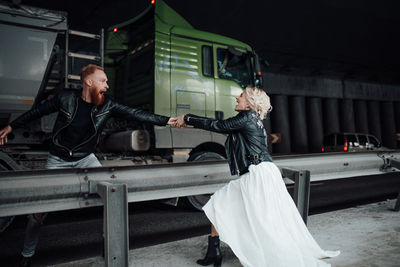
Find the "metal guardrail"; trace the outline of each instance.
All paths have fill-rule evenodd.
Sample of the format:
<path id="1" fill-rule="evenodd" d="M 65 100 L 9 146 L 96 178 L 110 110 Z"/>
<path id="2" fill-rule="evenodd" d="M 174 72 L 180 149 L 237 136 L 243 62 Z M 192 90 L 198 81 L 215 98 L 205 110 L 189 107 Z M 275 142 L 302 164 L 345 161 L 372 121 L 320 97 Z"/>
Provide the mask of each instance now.
<path id="1" fill-rule="evenodd" d="M 237 178 L 237 176 L 231 176 L 226 161 L 214 161 L 212 162 L 201 162 L 138 166 L 89 168 L 85 169 L 64 169 L 2 172 L 0 180 L 0 216 L 27 214 L 34 212 L 44 212 L 83 208 L 103 205 L 102 201 L 97 194 L 97 185 L 102 182 L 108 182 L 114 184 L 126 184 L 128 188 L 128 202 L 135 202 L 185 196 L 213 193 L 228 182 Z M 287 171 L 283 173 L 295 182 L 294 172 Z"/>
<path id="2" fill-rule="evenodd" d="M 42 212 L 76 209 L 103 205 L 103 201 L 97 196 L 97 184 L 101 182 L 108 182 L 114 184 L 126 184 L 128 188 L 128 202 L 134 202 L 161 199 L 191 195 L 212 193 L 229 181 L 237 178 L 231 176 L 225 160 L 220 162 L 184 163 L 156 165 L 118 167 L 106 167 L 82 169 L 63 169 L 4 172 L 0 173 L 0 216 L 4 216 Z"/>
<path id="3" fill-rule="evenodd" d="M 224 161 L 198 162 L 157 165 L 91 168 L 85 169 L 67 169 L 1 172 L 0 183 L 0 216 L 5 216 L 73 209 L 104 205 L 105 260 L 107 266 L 128 266 L 128 214 L 127 203 L 142 201 L 212 193 L 230 181 L 239 178 L 230 174 L 228 166 L 225 160 Z M 294 182 L 294 200 L 304 221 L 307 222 L 309 202 L 311 172 L 313 181 L 381 174 L 399 168 L 400 162 L 395 156 L 398 152 L 377 157 L 376 153 L 366 153 L 339 155 L 306 155 L 294 158 L 276 158 L 275 163 L 281 170 L 282 174 Z M 395 208 L 399 209 L 400 201 L 398 200 Z"/>
<path id="4" fill-rule="evenodd" d="M 211 193 L 238 177 L 231 176 L 226 161 L 206 162 L 183 163 L 160 165 L 135 166 L 112 168 L 65 169 L 30 171 L 1 172 L 0 187 L 0 217 L 5 216 L 73 209 L 104 205 L 104 221 L 105 255 L 106 266 L 128 266 L 129 233 L 128 228 L 128 203 L 142 201 Z M 295 185 L 294 199 L 305 222 L 307 222 L 309 197 L 310 172 L 291 169 L 281 168 L 283 175 L 294 181 Z"/>
<path id="5" fill-rule="evenodd" d="M 274 157 L 274 162 L 277 166 L 281 167 L 297 169 L 304 169 L 309 170 L 312 174 L 311 181 L 321 181 L 325 180 L 336 179 L 374 175 L 379 175 L 384 173 L 381 169 L 383 163 L 382 159 L 378 157 L 377 152 L 371 151 L 366 152 L 348 153 L 332 153 L 310 154 L 278 157 Z M 385 151 L 378 154 L 383 154 L 389 157 L 400 159 L 400 151 Z"/>

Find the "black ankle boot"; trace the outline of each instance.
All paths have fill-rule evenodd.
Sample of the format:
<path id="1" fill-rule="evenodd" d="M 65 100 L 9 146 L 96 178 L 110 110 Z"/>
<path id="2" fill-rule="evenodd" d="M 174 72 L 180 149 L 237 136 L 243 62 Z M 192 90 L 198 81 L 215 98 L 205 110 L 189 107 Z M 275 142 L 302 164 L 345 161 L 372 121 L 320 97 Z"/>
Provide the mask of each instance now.
<path id="1" fill-rule="evenodd" d="M 208 236 L 208 247 L 206 255 L 204 259 L 201 259 L 197 260 L 197 264 L 204 266 L 214 264 L 215 267 L 220 266 L 222 261 L 222 256 L 220 248 L 220 241 L 218 236 Z"/>

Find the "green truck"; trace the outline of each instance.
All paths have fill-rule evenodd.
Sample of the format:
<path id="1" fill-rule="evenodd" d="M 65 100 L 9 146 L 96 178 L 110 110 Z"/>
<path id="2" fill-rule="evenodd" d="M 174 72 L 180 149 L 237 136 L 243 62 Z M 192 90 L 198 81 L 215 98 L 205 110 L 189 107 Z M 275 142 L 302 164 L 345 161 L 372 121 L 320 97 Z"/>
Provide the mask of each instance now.
<path id="1" fill-rule="evenodd" d="M 128 106 L 146 109 L 167 116 L 176 116 L 188 113 L 215 118 L 227 118 L 235 115 L 234 107 L 236 103 L 235 97 L 239 95 L 246 86 L 261 86 L 261 74 L 258 57 L 250 46 L 242 42 L 223 36 L 195 29 L 182 17 L 161 0 L 158 0 L 137 17 L 117 25 L 110 27 L 106 33 L 104 61 L 109 80 L 110 88 L 115 100 Z M 191 128 L 180 130 L 159 127 L 154 129 L 154 144 L 157 149 L 190 149 L 190 156 L 203 152 L 212 152 L 223 155 L 223 144 L 225 137 Z"/>

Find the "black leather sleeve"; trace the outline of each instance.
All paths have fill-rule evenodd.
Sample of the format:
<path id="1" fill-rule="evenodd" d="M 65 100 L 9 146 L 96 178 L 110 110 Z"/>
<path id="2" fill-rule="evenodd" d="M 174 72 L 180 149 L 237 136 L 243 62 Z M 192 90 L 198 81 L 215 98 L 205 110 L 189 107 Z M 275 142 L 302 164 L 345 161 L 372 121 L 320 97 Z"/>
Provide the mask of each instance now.
<path id="1" fill-rule="evenodd" d="M 244 128 L 246 124 L 247 118 L 243 113 L 240 113 L 234 117 L 224 120 L 217 120 L 204 117 L 200 117 L 192 114 L 185 114 L 184 119 L 186 124 L 194 126 L 195 128 L 199 128 L 215 132 L 223 133 L 227 133 L 238 130 Z"/>
<path id="2" fill-rule="evenodd" d="M 58 111 L 59 107 L 59 97 L 58 95 L 40 104 L 26 112 L 21 115 L 12 122 L 10 124 L 13 129 L 22 127 L 28 123 L 45 115 Z"/>
<path id="3" fill-rule="evenodd" d="M 114 102 L 112 113 L 114 116 L 132 120 L 136 120 L 144 122 L 149 122 L 156 125 L 163 126 L 167 125 L 169 118 L 169 117 L 164 116 L 155 114 L 150 112 L 138 109 L 131 108 Z"/>

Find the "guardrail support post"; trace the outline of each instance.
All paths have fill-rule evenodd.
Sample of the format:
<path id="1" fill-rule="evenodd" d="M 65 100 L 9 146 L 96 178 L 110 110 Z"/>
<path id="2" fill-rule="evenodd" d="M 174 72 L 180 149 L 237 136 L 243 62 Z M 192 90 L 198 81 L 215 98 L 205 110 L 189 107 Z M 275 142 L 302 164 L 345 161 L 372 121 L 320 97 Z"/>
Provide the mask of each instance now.
<path id="1" fill-rule="evenodd" d="M 281 171 L 283 177 L 287 177 L 295 183 L 294 188 L 294 201 L 305 224 L 307 224 L 308 212 L 309 208 L 310 186 L 310 171 L 306 170 L 301 170 L 286 168 L 282 168 Z"/>
<path id="2" fill-rule="evenodd" d="M 394 211 L 400 211 L 400 190 L 397 197 L 397 200 L 394 207 Z"/>
<path id="3" fill-rule="evenodd" d="M 103 234 L 104 238 L 105 265 L 108 267 L 128 267 L 129 265 L 128 259 L 129 243 L 128 216 L 127 184 L 113 184 L 105 182 L 97 184 L 97 193 L 100 195 L 104 202 L 104 220 L 103 224 L 104 230 Z"/>
<path id="4" fill-rule="evenodd" d="M 306 170 L 301 170 L 295 174 L 295 178 L 294 197 L 296 205 L 305 223 L 306 225 L 307 223 L 308 214 L 309 208 L 310 186 L 310 171 Z"/>
<path id="5" fill-rule="evenodd" d="M 396 169 L 400 170 L 400 160 L 398 159 L 389 158 L 388 162 L 388 166 L 395 168 L 398 168 Z M 399 191 L 395 205 L 393 210 L 396 211 L 400 211 L 400 191 Z"/>

